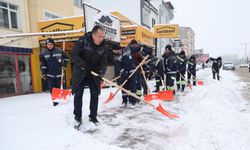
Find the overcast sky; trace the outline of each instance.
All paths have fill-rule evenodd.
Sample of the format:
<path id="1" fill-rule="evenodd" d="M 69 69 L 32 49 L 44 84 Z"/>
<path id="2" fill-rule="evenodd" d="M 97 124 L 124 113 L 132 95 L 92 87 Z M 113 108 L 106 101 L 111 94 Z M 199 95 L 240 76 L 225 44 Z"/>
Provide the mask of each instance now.
<path id="1" fill-rule="evenodd" d="M 204 48 L 205 52 L 210 54 L 215 57 L 219 55 L 226 54 L 236 54 L 240 49 L 240 54 L 242 57 L 245 53 L 245 49 L 244 45 L 240 45 L 240 43 L 249 43 L 248 48 L 248 57 L 250 54 L 250 0 L 170 0 L 175 8 L 175 15 L 174 20 L 170 23 L 177 23 L 183 26 L 187 26 L 192 27 L 196 34 L 195 37 L 195 44 L 196 48 Z"/>

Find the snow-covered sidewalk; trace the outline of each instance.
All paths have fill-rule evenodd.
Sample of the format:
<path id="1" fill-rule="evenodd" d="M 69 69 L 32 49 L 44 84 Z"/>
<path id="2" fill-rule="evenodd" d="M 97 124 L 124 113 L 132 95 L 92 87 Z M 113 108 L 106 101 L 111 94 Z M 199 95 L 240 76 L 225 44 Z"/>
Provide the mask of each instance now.
<path id="1" fill-rule="evenodd" d="M 206 85 L 194 87 L 192 91 L 186 87 L 186 93 L 178 93 L 175 100 L 171 102 L 162 102 L 163 106 L 169 111 L 178 114 L 180 118 L 172 120 L 165 117 L 148 106 L 142 104 L 138 107 L 133 109 L 125 109 L 119 108 L 121 101 L 121 93 L 109 104 L 102 104 L 108 96 L 110 91 L 115 91 L 115 88 L 108 89 L 104 89 L 100 97 L 99 108 L 99 118 L 101 125 L 97 127 L 93 126 L 88 122 L 89 90 L 85 90 L 83 104 L 84 104 L 83 111 L 83 126 L 80 131 L 76 131 L 73 127 L 74 122 L 73 117 L 73 105 L 72 101 L 68 104 L 61 104 L 57 107 L 53 107 L 50 101 L 50 97 L 48 93 L 26 95 L 0 99 L 0 149 L 7 150 L 54 150 L 111 149 L 141 149 L 192 150 L 216 150 L 229 150 L 233 149 L 242 150 L 248 150 L 250 141 L 250 112 L 249 103 L 240 95 L 244 84 L 240 79 L 231 72 L 227 71 L 220 71 L 223 78 L 221 81 L 212 81 L 210 68 L 198 72 L 198 78 L 204 79 Z"/>

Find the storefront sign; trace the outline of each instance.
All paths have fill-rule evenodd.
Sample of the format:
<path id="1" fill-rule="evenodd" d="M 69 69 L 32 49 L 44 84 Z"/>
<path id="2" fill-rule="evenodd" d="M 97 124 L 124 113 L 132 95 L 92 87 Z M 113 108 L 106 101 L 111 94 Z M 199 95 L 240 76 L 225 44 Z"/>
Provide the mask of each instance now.
<path id="1" fill-rule="evenodd" d="M 153 33 L 143 27 L 139 26 L 133 26 L 133 25 L 131 26 L 123 27 L 121 30 L 121 38 L 122 36 L 121 42 L 121 46 L 127 46 L 130 42 L 130 41 L 134 39 L 138 42 L 145 45 L 152 47 L 153 47 Z"/>
<path id="2" fill-rule="evenodd" d="M 105 38 L 113 41 L 120 42 L 120 20 L 117 18 L 109 14 L 104 13 L 99 11 L 99 10 L 92 7 L 88 5 L 84 4 L 84 8 L 86 24 L 86 32 L 88 32 L 92 30 L 92 29 L 95 25 L 99 25 L 103 27 L 105 31 Z"/>
<path id="3" fill-rule="evenodd" d="M 169 25 L 165 24 L 167 25 L 155 25 L 154 28 L 154 37 L 157 38 L 175 38 L 179 37 L 179 26 L 175 24 Z"/>
<path id="4" fill-rule="evenodd" d="M 40 22 L 38 24 L 38 31 L 41 32 L 54 32 L 67 31 L 78 30 L 83 28 L 83 17 L 81 16 L 82 17 L 66 18 L 58 19 L 46 21 Z M 73 33 L 71 34 L 61 34 L 53 35 L 53 38 L 57 39 L 59 38 L 74 37 L 78 37 L 84 34 L 82 33 Z M 48 38 L 44 36 L 42 36 L 38 38 L 40 39 L 38 40 L 44 40 Z"/>

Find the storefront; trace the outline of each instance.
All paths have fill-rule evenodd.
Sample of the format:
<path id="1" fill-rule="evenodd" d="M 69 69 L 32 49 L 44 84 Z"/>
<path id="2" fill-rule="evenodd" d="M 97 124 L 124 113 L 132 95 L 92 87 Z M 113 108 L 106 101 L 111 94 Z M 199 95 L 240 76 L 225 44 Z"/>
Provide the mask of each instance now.
<path id="1" fill-rule="evenodd" d="M 0 46 L 0 97 L 30 93 L 33 91 L 32 88 L 32 76 L 31 71 L 32 65 L 30 60 L 32 51 L 32 49 L 26 48 L 12 47 Z"/>

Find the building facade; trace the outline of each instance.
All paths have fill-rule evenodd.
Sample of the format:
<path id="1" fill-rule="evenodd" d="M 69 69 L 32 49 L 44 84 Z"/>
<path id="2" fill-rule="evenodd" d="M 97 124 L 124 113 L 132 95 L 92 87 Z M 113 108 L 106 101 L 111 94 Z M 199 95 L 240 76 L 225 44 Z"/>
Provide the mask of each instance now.
<path id="1" fill-rule="evenodd" d="M 156 9 L 157 7 L 158 12 L 158 16 L 156 24 L 169 24 L 172 19 L 173 21 L 174 16 L 174 12 L 173 14 L 174 9 L 173 4 L 172 6 L 171 2 L 165 2 L 162 0 L 151 0 L 152 6 L 153 4 Z M 171 39 L 166 38 L 162 38 L 157 40 L 157 56 L 160 57 L 161 57 L 165 50 L 165 46 L 168 44 L 173 44 L 173 40 Z"/>
<path id="2" fill-rule="evenodd" d="M 84 26 L 82 2 L 86 2 L 99 9 L 102 11 L 111 12 L 113 16 L 115 16 L 120 19 L 121 44 L 127 45 L 133 38 L 142 44 L 149 47 L 153 48 L 155 44 L 153 34 L 153 25 L 162 23 L 167 24 L 173 17 L 172 6 L 168 3 L 161 1 L 161 3 L 153 5 L 150 0 L 129 0 L 125 1 L 109 0 L 105 0 L 104 4 L 102 0 L 60 0 L 60 4 L 58 1 L 44 0 L 0 0 L 0 34 L 11 34 L 42 32 L 63 31 L 66 27 L 62 25 L 64 23 L 74 25 L 74 30 L 80 29 Z M 0 38 L 0 97 L 12 95 L 16 95 L 35 92 L 39 92 L 43 91 L 46 83 L 46 81 L 42 80 L 40 74 L 40 63 L 39 56 L 41 49 L 45 47 L 44 40 L 48 37 L 31 36 L 27 37 L 5 38 Z M 72 49 L 78 37 L 84 33 L 80 33 L 60 37 L 56 36 L 51 36 L 56 39 L 56 46 L 63 48 L 63 41 L 65 41 L 65 51 L 70 55 Z M 156 53 L 160 56 L 164 50 L 165 45 L 170 41 L 168 39 L 162 39 L 158 41 L 159 52 Z M 71 64 L 69 64 L 66 70 L 66 83 L 68 87 L 70 86 L 71 76 Z M 129 9 L 127 8 L 135 10 L 133 11 L 126 11 Z M 117 10 L 112 12 L 113 7 Z M 110 8 L 110 3 L 112 3 L 112 7 Z M 131 31 L 135 31 L 132 35 Z"/>
<path id="3" fill-rule="evenodd" d="M 0 41 L 0 97 L 12 95 L 16 95 L 34 92 L 40 92 L 42 88 L 42 81 L 40 77 L 40 63 L 39 58 L 40 50 L 40 45 L 37 37 L 18 37 L 14 38 L 1 38 Z M 78 15 L 82 15 L 81 0 L 60 0 L 60 4 L 58 1 L 44 0 L 0 0 L 0 34 L 16 34 L 25 33 L 38 32 L 38 28 L 37 23 L 41 21 L 64 17 Z"/>
<path id="4" fill-rule="evenodd" d="M 185 51 L 187 56 L 190 56 L 194 54 L 195 52 L 195 33 L 191 27 L 180 27 L 180 39 L 182 44 L 181 49 L 178 50 L 183 50 Z"/>

